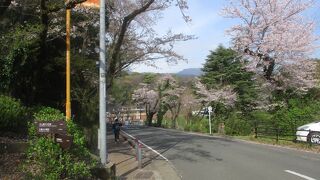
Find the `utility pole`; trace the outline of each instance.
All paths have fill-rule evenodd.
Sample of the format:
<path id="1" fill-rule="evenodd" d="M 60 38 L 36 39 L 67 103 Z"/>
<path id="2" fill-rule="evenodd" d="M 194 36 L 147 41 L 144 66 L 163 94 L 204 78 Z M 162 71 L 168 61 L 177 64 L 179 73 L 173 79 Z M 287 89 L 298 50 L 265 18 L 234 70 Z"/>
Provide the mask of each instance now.
<path id="1" fill-rule="evenodd" d="M 70 25 L 71 9 L 67 8 L 66 11 L 66 119 L 67 121 L 71 119 L 71 113 L 70 88 Z"/>
<path id="2" fill-rule="evenodd" d="M 106 55 L 105 34 L 105 0 L 100 0 L 100 38 L 99 69 L 99 81 L 100 79 L 99 88 L 99 112 L 100 134 L 100 157 L 102 165 L 105 165 L 107 162 L 107 145 L 106 136 L 107 132 L 106 125 L 106 76 Z"/>

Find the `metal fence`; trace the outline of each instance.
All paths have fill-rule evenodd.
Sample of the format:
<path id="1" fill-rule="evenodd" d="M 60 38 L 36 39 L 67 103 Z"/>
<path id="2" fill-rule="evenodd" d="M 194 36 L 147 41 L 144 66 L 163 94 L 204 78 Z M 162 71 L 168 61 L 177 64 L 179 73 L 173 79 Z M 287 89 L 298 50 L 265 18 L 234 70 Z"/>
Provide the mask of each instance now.
<path id="1" fill-rule="evenodd" d="M 143 168 L 152 162 L 156 161 L 157 165 L 160 167 L 166 166 L 171 168 L 177 175 L 178 176 L 182 179 L 182 176 L 172 163 L 165 157 L 161 154 L 145 144 L 137 138 L 125 132 L 126 131 L 121 130 L 120 132 L 121 136 L 127 140 L 135 150 L 136 159 L 138 163 L 138 167 L 139 169 Z M 166 176 L 167 175 L 162 174 L 165 178 Z"/>
<path id="2" fill-rule="evenodd" d="M 255 126 L 254 131 L 255 138 L 260 138 L 258 137 L 272 139 L 276 140 L 277 143 L 279 140 L 297 142 L 306 142 L 310 144 L 311 145 L 320 145 L 318 144 L 314 144 L 310 142 L 310 138 L 309 136 L 311 131 L 309 130 L 298 130 L 301 132 L 305 131 L 306 132 L 305 135 L 297 135 L 296 132 L 297 131 L 296 129 L 292 130 L 289 130 L 285 128 L 275 127 L 271 125 L 261 124 Z"/>

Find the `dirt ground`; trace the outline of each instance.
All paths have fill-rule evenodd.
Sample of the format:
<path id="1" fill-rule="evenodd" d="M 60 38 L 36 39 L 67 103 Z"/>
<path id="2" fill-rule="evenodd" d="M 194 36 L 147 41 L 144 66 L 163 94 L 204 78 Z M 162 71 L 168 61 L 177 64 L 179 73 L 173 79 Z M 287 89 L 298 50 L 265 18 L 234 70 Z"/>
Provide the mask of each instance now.
<path id="1" fill-rule="evenodd" d="M 1 154 L 0 159 L 0 179 L 3 180 L 18 180 L 23 179 L 23 174 L 21 168 L 22 162 L 24 161 L 25 157 L 26 156 L 22 153 L 13 153 L 7 154 Z"/>
<path id="2" fill-rule="evenodd" d="M 21 170 L 22 166 L 22 164 L 25 159 L 26 158 L 24 153 L 1 153 L 0 156 L 0 180 L 18 180 L 23 179 L 23 171 Z M 27 140 L 19 138 L 15 137 L 1 137 L 0 135 L 0 143 L 5 143 L 20 142 L 24 142 Z"/>

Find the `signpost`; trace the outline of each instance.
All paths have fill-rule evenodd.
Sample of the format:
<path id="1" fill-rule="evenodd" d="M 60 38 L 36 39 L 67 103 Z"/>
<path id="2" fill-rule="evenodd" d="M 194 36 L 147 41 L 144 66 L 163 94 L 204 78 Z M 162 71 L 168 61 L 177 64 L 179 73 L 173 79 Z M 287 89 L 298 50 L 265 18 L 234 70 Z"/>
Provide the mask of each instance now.
<path id="1" fill-rule="evenodd" d="M 63 149 L 69 149 L 71 146 L 73 142 L 73 137 L 68 135 L 67 134 L 67 130 L 66 121 L 62 120 L 58 121 L 49 121 L 45 122 L 41 121 L 36 121 L 35 123 L 36 127 L 36 131 L 38 135 L 51 135 L 48 137 L 53 137 L 55 142 L 59 144 L 62 148 Z"/>
<path id="2" fill-rule="evenodd" d="M 73 142 L 73 137 L 68 135 L 60 134 L 55 134 L 55 135 L 54 139 L 56 143 L 59 143 L 63 150 L 64 149 L 69 149 L 71 146 Z"/>
<path id="3" fill-rule="evenodd" d="M 212 107 L 210 106 L 208 107 L 209 119 L 209 126 L 210 136 L 212 134 L 211 125 L 211 117 Z"/>
<path id="4" fill-rule="evenodd" d="M 44 135 L 47 134 L 67 134 L 67 130 L 66 123 L 64 120 L 60 120 L 60 121 L 40 122 L 35 122 L 36 126 L 37 133 L 40 134 Z"/>

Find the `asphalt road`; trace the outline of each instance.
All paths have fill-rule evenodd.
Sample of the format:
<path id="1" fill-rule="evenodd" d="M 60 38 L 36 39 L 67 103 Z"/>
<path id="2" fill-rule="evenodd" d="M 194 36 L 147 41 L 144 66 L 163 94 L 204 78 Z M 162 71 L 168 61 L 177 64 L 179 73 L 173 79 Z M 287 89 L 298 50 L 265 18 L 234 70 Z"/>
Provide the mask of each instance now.
<path id="1" fill-rule="evenodd" d="M 316 179 L 320 180 L 320 155 L 316 154 L 289 149 L 257 144 L 217 137 L 212 137 L 186 133 L 173 130 L 157 128 L 138 128 L 136 129 L 127 129 L 126 132 L 134 136 L 163 155 L 170 160 L 185 180 L 299 180 L 303 179 L 312 180 Z"/>

